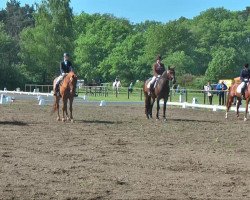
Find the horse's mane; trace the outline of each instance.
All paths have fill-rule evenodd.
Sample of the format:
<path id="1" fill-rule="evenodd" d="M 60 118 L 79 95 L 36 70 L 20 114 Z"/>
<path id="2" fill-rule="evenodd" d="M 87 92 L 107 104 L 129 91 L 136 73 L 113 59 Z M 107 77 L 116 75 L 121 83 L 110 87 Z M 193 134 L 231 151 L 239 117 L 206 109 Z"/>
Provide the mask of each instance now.
<path id="1" fill-rule="evenodd" d="M 72 79 L 76 81 L 77 79 L 77 78 L 76 74 L 72 71 L 70 72 L 69 72 L 63 80 L 62 86 L 66 86 L 70 81 Z"/>

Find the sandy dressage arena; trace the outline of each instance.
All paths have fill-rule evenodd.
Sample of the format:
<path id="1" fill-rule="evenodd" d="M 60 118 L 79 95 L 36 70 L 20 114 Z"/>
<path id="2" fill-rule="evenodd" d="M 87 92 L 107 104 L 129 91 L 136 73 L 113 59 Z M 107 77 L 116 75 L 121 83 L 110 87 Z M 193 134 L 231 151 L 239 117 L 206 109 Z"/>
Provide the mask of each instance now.
<path id="1" fill-rule="evenodd" d="M 36 199 L 63 199 L 67 200 L 80 199 L 96 200 L 105 199 L 109 200 L 124 199 L 153 199 L 157 200 L 200 199 L 236 200 L 241 199 L 250 199 L 250 121 L 244 122 L 242 112 L 240 120 L 236 119 L 235 113 L 231 112 L 228 120 L 224 120 L 224 112 L 218 112 L 196 109 L 167 108 L 167 122 L 153 120 L 149 121 L 145 118 L 143 106 L 116 106 L 108 105 L 104 107 L 93 105 L 74 105 L 74 113 L 75 123 L 56 122 L 56 115 L 50 115 L 51 106 L 38 106 L 36 102 L 17 102 L 11 105 L 0 105 L 0 199 Z"/>

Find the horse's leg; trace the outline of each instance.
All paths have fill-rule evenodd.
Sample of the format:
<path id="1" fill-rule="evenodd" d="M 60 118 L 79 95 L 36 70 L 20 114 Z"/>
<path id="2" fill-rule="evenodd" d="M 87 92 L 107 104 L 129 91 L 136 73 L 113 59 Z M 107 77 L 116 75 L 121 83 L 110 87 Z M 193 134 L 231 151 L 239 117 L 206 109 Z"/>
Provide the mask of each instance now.
<path id="1" fill-rule="evenodd" d="M 153 107 L 155 100 L 155 98 L 151 98 L 149 95 L 150 103 L 150 110 L 149 113 L 151 119 L 152 117 L 152 113 Z"/>
<path id="2" fill-rule="evenodd" d="M 228 99 L 226 105 L 226 112 L 225 116 L 226 120 L 228 117 L 228 113 L 231 107 L 233 99 L 235 98 L 231 96 L 228 96 Z"/>
<path id="3" fill-rule="evenodd" d="M 73 102 L 73 97 L 69 99 L 70 106 L 69 104 L 70 108 L 69 109 L 70 111 L 70 119 L 73 123 L 73 116 L 72 112 L 73 110 L 72 106 Z"/>
<path id="4" fill-rule="evenodd" d="M 156 119 L 159 119 L 159 112 L 160 108 L 159 101 L 161 101 L 157 98 L 156 102 L 157 100 L 157 108 Z"/>
<path id="5" fill-rule="evenodd" d="M 145 92 L 145 113 L 148 120 L 149 118 L 149 113 L 150 101 L 149 103 L 150 99 L 149 100 L 148 96 Z"/>
<path id="6" fill-rule="evenodd" d="M 246 107 L 245 112 L 244 121 L 247 121 L 248 110 L 249 98 L 246 98 Z"/>
<path id="7" fill-rule="evenodd" d="M 63 114 L 62 121 L 65 121 L 65 114 L 67 111 L 67 99 L 64 97 L 62 97 L 63 104 L 62 108 Z"/>
<path id="8" fill-rule="evenodd" d="M 66 99 L 65 108 L 66 120 L 68 121 L 69 120 L 68 109 L 68 99 Z"/>
<path id="9" fill-rule="evenodd" d="M 236 109 L 237 107 L 236 115 L 238 119 L 239 117 L 239 108 L 241 104 L 241 100 L 242 102 L 241 98 L 237 97 L 237 104 Z"/>
<path id="10" fill-rule="evenodd" d="M 163 117 L 166 122 L 166 107 L 167 101 L 164 97 L 163 111 Z"/>

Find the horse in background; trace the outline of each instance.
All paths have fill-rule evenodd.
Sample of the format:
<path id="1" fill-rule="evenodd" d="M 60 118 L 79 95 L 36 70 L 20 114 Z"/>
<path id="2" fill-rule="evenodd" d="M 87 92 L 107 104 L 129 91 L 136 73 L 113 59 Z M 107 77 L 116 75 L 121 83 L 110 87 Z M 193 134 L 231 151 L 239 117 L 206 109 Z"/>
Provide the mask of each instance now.
<path id="1" fill-rule="evenodd" d="M 239 108 L 241 104 L 242 100 L 241 93 L 240 89 L 242 88 L 237 89 L 240 84 L 241 83 L 235 82 L 230 87 L 228 93 L 228 97 L 226 105 L 226 113 L 225 117 L 227 120 L 228 116 L 228 112 L 230 109 L 235 97 L 237 98 L 236 109 L 236 115 L 239 119 Z M 247 119 L 248 110 L 248 106 L 250 99 L 250 84 L 249 81 L 246 87 L 245 93 L 246 103 L 244 119 L 245 122 Z"/>
<path id="2" fill-rule="evenodd" d="M 60 95 L 62 96 L 55 96 L 54 99 L 53 112 L 57 111 L 57 120 L 60 121 L 59 106 L 60 99 L 62 98 L 63 105 L 62 106 L 63 115 L 62 117 L 62 121 L 64 121 L 68 120 L 73 122 L 72 107 L 73 102 L 76 89 L 77 79 L 77 77 L 75 73 L 73 72 L 69 72 L 60 83 Z M 68 101 L 69 99 L 69 106 L 70 116 L 68 116 L 68 111 L 67 107 Z M 53 86 L 55 89 L 56 80 L 57 79 L 54 79 Z M 65 115 L 66 113 L 66 117 L 65 119 Z"/>
<path id="3" fill-rule="evenodd" d="M 112 86 L 113 90 L 114 91 L 118 93 L 119 93 L 119 88 L 122 87 L 120 80 L 116 81 L 114 81 Z"/>
<path id="4" fill-rule="evenodd" d="M 146 80 L 144 83 L 143 92 L 144 90 L 145 104 L 145 112 L 147 119 L 152 118 L 152 111 L 155 100 L 156 98 L 157 102 L 157 108 L 156 119 L 159 119 L 160 100 L 163 99 L 164 102 L 163 107 L 163 117 L 165 121 L 166 119 L 166 105 L 169 95 L 170 89 L 169 82 L 172 81 L 173 81 L 174 84 L 176 82 L 175 73 L 175 69 L 173 68 L 169 68 L 163 73 L 157 82 L 154 91 L 151 95 L 148 95 L 148 90 L 147 85 L 150 80 L 151 79 Z"/>

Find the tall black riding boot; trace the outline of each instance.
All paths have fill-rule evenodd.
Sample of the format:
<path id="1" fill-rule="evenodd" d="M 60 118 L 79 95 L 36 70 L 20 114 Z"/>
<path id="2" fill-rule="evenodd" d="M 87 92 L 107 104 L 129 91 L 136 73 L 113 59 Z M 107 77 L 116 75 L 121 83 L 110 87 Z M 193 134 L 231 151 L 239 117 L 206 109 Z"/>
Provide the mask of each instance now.
<path id="1" fill-rule="evenodd" d="M 245 101 L 245 88 L 242 88 L 241 93 L 243 101 L 244 99 Z"/>

